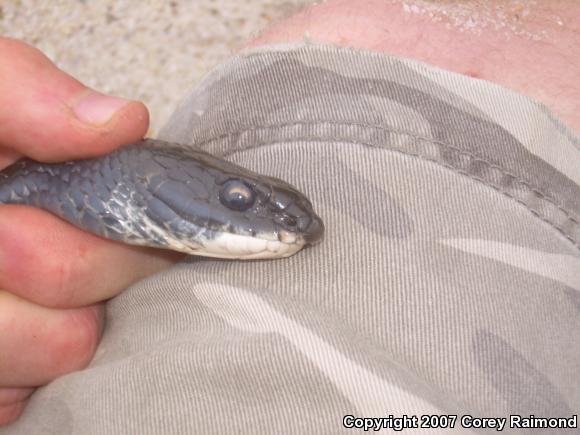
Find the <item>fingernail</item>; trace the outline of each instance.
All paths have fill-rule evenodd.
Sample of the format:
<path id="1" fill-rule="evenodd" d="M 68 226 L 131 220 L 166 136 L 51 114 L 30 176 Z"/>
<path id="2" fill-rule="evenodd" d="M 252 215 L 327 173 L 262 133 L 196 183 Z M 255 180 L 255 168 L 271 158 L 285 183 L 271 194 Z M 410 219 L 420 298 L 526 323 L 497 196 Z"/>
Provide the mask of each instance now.
<path id="1" fill-rule="evenodd" d="M 77 117 L 83 122 L 97 126 L 106 124 L 115 114 L 120 109 L 130 103 L 131 101 L 106 95 L 92 91 L 76 101 L 72 108 Z"/>

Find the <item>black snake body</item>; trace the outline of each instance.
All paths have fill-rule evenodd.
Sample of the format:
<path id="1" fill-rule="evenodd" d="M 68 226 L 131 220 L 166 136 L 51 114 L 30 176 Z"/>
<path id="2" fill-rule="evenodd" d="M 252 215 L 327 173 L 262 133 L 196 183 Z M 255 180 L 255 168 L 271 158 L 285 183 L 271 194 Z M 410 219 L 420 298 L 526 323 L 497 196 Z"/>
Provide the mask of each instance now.
<path id="1" fill-rule="evenodd" d="M 219 159 L 207 153 L 147 138 L 141 143 L 125 146 L 103 157 L 53 164 L 41 163 L 26 159 L 19 161 L 0 172 L 0 204 L 23 204 L 42 208 L 83 229 L 103 237 L 127 243 L 175 250 L 189 254 L 228 258 L 272 258 L 292 255 L 305 245 L 320 240 L 324 227 L 308 199 L 289 184 L 275 178 L 260 175 L 227 161 Z"/>

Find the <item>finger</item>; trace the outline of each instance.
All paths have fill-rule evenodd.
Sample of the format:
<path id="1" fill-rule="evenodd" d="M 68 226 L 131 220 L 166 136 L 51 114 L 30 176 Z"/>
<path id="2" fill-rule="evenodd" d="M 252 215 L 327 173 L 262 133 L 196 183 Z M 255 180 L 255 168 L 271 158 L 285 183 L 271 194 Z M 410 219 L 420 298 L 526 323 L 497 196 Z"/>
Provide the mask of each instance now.
<path id="1" fill-rule="evenodd" d="M 27 400 L 34 391 L 34 388 L 0 388 L 0 427 L 8 424 L 14 421 L 18 418 L 25 406 Z"/>
<path id="2" fill-rule="evenodd" d="M 136 247 L 110 241 L 85 232 L 44 211 L 24 206 L 6 205 L 1 207 L 0 220 L 0 288 L 4 289 L 38 304 L 53 307 L 76 307 L 107 299 L 119 293 L 133 283 L 145 277 L 168 267 L 180 259 L 183 255 L 162 250 Z"/>
<path id="3" fill-rule="evenodd" d="M 24 401 L 34 392 L 35 388 L 0 388 L 0 407 L 9 405 L 18 402 Z"/>
<path id="4" fill-rule="evenodd" d="M 0 354 L 0 386 L 4 388 L 23 387 L 33 387 L 43 385 L 64 374 L 83 368 L 90 362 L 99 340 L 103 321 L 103 306 L 99 305 L 74 309 L 53 309 L 39 306 L 6 292 L 0 291 L 0 332 L 0 349 L 4 350 Z"/>
<path id="5" fill-rule="evenodd" d="M 0 427 L 7 425 L 15 421 L 22 413 L 26 405 L 27 400 L 25 400 L 9 403 L 4 405 L 0 404 Z"/>
<path id="6" fill-rule="evenodd" d="M 58 68 L 38 50 L 20 41 L 7 38 L 0 38 L 0 90 L 0 146 L 42 161 L 58 161 L 69 159 L 91 157 L 109 152 L 117 146 L 135 141 L 143 137 L 148 127 L 148 112 L 143 104 L 104 95 L 90 89 Z"/>
<path id="7" fill-rule="evenodd" d="M 22 154 L 18 153 L 17 151 L 6 148 L 1 148 L 0 146 L 0 170 L 10 165 L 22 157 L 23 157 Z"/>

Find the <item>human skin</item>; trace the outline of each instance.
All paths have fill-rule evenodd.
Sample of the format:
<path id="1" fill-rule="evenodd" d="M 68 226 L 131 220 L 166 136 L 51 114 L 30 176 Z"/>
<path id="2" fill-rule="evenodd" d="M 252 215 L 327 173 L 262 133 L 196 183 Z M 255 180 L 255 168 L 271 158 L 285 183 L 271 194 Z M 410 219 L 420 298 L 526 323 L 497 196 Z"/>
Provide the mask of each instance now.
<path id="1" fill-rule="evenodd" d="M 19 417 L 33 389 L 61 375 L 84 367 L 91 359 L 98 343 L 102 324 L 102 301 L 117 294 L 133 282 L 170 265 L 180 257 L 173 254 L 126 246 L 87 234 L 40 210 L 19 206 L 1 206 L 0 212 L 0 310 L 0 426 Z M 413 58 L 450 70 L 495 82 L 543 102 L 576 131 L 580 132 L 580 87 L 576 83 L 580 73 L 580 61 L 577 56 L 580 45 L 580 5 L 573 0 L 565 1 L 552 0 L 536 1 L 527 13 L 513 0 L 506 14 L 510 25 L 487 27 L 478 33 L 449 20 L 458 5 L 472 7 L 474 16 L 491 6 L 504 2 L 471 2 L 439 1 L 445 8 L 441 14 L 413 12 L 411 0 L 333 0 L 306 9 L 267 30 L 248 46 L 308 40 L 370 49 Z M 17 41 L 0 38 L 0 58 L 10 60 L 0 63 L 0 168 L 25 155 L 47 162 L 98 155 L 140 138 L 147 131 L 148 115 L 144 106 L 136 102 L 118 101 L 90 103 L 93 94 L 77 81 L 57 69 L 38 51 Z M 77 103 L 88 118 L 83 122 Z M 106 106 L 114 112 L 106 113 Z"/>
<path id="2" fill-rule="evenodd" d="M 336 44 L 379 51 L 414 59 L 445 69 L 494 82 L 543 102 L 576 132 L 580 131 L 580 2 L 573 0 L 435 0 L 428 1 L 396 0 L 334 0 L 312 6 L 266 31 L 248 45 L 257 46 L 262 44 L 306 41 Z"/>

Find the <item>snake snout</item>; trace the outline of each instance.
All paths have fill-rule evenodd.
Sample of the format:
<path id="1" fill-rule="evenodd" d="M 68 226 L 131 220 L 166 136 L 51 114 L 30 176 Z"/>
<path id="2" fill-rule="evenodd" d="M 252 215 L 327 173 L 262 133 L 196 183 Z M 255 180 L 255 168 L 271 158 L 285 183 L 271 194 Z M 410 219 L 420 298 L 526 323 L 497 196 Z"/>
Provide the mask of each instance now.
<path id="1" fill-rule="evenodd" d="M 317 216 L 315 215 L 307 219 L 299 220 L 298 224 L 298 228 L 300 232 L 301 232 L 306 243 L 313 245 L 318 243 L 322 241 L 324 233 L 324 225 L 322 220 Z"/>
<path id="2" fill-rule="evenodd" d="M 312 245 L 321 241 L 325 230 L 323 222 L 314 211 L 310 202 L 303 198 L 297 198 L 297 201 L 287 207 L 284 211 L 293 223 L 292 227 L 287 227 L 287 229 L 292 231 L 297 234 L 304 243 Z"/>
<path id="3" fill-rule="evenodd" d="M 268 209 L 271 214 L 274 225 L 275 231 L 280 242 L 287 244 L 303 246 L 307 244 L 312 245 L 321 241 L 325 230 L 323 222 L 314 211 L 311 201 L 293 186 L 283 181 L 271 177 L 262 178 L 268 182 L 262 190 L 269 192 L 265 199 Z"/>

